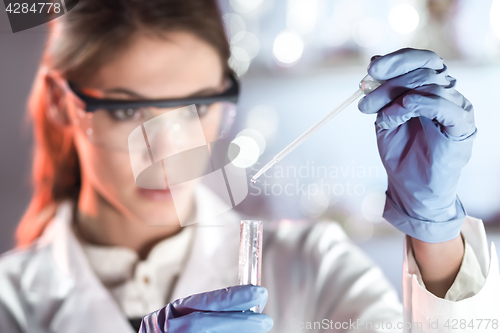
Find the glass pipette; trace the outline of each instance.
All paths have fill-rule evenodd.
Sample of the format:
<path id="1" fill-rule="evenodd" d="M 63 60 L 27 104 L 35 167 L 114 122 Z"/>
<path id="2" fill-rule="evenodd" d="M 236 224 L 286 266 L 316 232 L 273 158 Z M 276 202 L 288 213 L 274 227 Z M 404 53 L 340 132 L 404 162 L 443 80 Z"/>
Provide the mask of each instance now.
<path id="1" fill-rule="evenodd" d="M 295 149 L 320 128 L 353 102 L 363 95 L 367 95 L 380 86 L 383 83 L 374 79 L 370 75 L 366 75 L 359 83 L 359 89 L 338 106 L 332 111 L 310 128 L 281 151 L 251 178 L 251 183 L 256 183 L 257 179 L 270 168 L 275 164 L 281 160 Z"/>

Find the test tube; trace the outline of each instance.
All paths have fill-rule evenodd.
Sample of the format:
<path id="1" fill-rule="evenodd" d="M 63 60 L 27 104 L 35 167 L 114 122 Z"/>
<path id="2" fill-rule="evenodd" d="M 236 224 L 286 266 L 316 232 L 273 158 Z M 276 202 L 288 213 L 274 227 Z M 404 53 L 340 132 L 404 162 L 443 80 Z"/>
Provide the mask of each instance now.
<path id="1" fill-rule="evenodd" d="M 263 226 L 262 221 L 252 220 L 242 220 L 240 224 L 240 238 L 239 261 L 239 285 L 245 285 L 250 284 L 260 286 L 261 284 L 261 269 L 262 247 Z M 249 310 L 260 314 L 260 310 L 259 306 L 254 306 Z"/>

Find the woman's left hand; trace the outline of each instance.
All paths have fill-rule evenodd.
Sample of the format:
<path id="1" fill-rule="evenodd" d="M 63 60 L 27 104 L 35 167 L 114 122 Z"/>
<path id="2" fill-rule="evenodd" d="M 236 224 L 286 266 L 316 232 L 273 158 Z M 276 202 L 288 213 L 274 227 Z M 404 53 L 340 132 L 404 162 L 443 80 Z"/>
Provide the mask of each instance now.
<path id="1" fill-rule="evenodd" d="M 388 185 L 386 203 L 383 217 L 403 232 L 414 238 L 430 243 L 444 242 L 456 238 L 460 233 L 460 228 L 466 213 L 456 193 L 457 185 L 461 171 L 470 159 L 473 141 L 477 132 L 474 121 L 473 107 L 469 101 L 454 89 L 456 80 L 447 74 L 447 69 L 441 58 L 431 51 L 411 49 L 403 49 L 384 56 L 373 57 L 367 72 L 374 78 L 385 82 L 378 88 L 360 101 L 359 108 L 361 112 L 369 114 L 377 113 L 375 125 L 379 151 L 384 166 L 388 175 Z"/>

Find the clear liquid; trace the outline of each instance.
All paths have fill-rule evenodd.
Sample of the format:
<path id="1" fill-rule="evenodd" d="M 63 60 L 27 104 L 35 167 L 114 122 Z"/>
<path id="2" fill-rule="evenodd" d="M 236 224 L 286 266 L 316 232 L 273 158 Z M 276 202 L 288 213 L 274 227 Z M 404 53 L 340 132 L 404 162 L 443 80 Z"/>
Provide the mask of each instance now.
<path id="1" fill-rule="evenodd" d="M 260 286 L 261 284 L 261 268 L 262 246 L 262 236 L 263 230 L 262 221 L 248 220 L 242 220 L 240 226 L 240 239 L 239 262 L 239 285 L 246 285 L 250 284 Z M 249 310 L 255 312 L 260 312 L 259 306 L 255 306 Z"/>

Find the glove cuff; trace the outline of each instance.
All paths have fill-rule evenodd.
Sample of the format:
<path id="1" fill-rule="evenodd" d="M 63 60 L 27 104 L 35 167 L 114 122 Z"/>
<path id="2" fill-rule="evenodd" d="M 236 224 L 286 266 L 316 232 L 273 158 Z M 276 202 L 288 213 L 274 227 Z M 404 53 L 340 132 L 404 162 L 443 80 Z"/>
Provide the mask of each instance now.
<path id="1" fill-rule="evenodd" d="M 383 216 L 388 222 L 404 233 L 412 237 L 428 243 L 437 243 L 451 240 L 457 237 L 460 233 L 461 226 L 467 214 L 463 205 L 457 195 L 455 202 L 457 214 L 453 219 L 446 221 L 433 221 L 414 218 L 407 215 L 400 209 L 386 192 L 386 201 Z"/>

